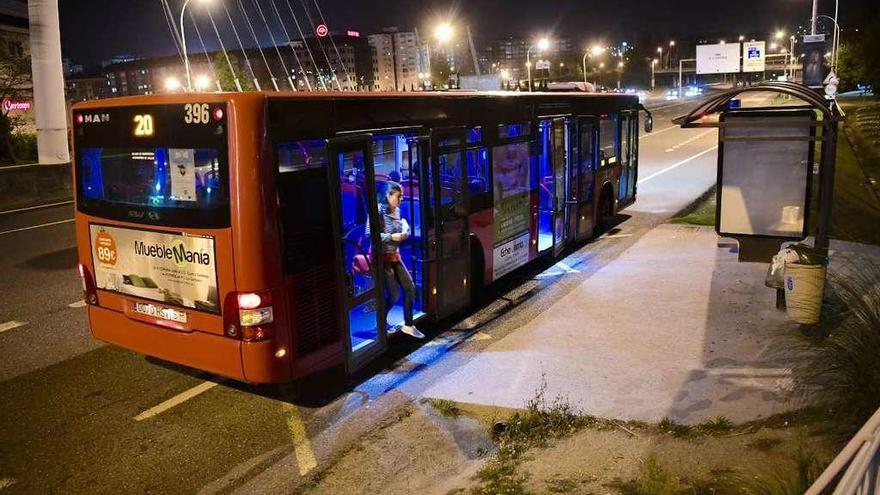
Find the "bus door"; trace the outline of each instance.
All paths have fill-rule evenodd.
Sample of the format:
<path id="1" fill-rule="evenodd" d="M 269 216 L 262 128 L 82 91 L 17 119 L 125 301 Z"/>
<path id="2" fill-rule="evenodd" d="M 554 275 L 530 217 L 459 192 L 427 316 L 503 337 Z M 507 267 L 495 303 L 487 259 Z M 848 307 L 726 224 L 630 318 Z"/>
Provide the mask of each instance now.
<path id="1" fill-rule="evenodd" d="M 596 135 L 598 131 L 598 119 L 593 116 L 578 116 L 577 121 L 576 132 L 577 152 L 573 157 L 573 162 L 571 168 L 572 174 L 577 174 L 576 190 L 574 194 L 575 200 L 575 239 L 582 240 L 592 236 L 594 228 L 593 221 L 594 195 L 597 143 Z"/>
<path id="2" fill-rule="evenodd" d="M 620 123 L 620 142 L 621 150 L 620 152 L 621 166 L 619 190 L 619 197 L 621 205 L 628 205 L 633 201 L 635 193 L 635 181 L 636 177 L 635 168 L 636 164 L 633 154 L 633 125 L 638 126 L 638 119 L 637 114 L 627 112 L 621 114 Z"/>
<path id="3" fill-rule="evenodd" d="M 554 165 L 554 256 L 558 256 L 569 240 L 566 234 L 569 213 L 567 206 L 569 186 L 570 154 L 570 141 L 569 137 L 570 127 L 570 117 L 554 119 L 554 151 L 553 155 Z"/>
<path id="4" fill-rule="evenodd" d="M 566 117 L 561 117 L 541 119 L 539 127 L 540 139 L 539 144 L 540 150 L 538 168 L 538 215 L 538 253 L 544 252 L 553 247 L 553 254 L 558 254 L 565 245 L 565 214 L 567 162 L 566 141 Z"/>
<path id="5" fill-rule="evenodd" d="M 378 208 L 375 190 L 371 134 L 329 140 L 330 163 L 328 167 L 336 256 L 336 267 L 340 284 L 340 311 L 341 325 L 345 334 L 347 365 L 349 372 L 354 372 L 384 351 L 387 346 L 386 326 L 384 322 L 383 279 L 378 275 L 383 274 L 381 250 L 379 238 Z"/>
<path id="6" fill-rule="evenodd" d="M 465 129 L 453 129 L 435 132 L 432 141 L 432 157 L 430 175 L 433 198 L 434 235 L 433 246 L 436 262 L 436 286 L 431 289 L 432 295 L 436 291 L 436 305 L 438 319 L 447 316 L 467 306 L 470 301 L 470 286 L 468 282 L 470 271 L 470 243 L 466 186 L 465 182 L 467 175 L 465 156 Z"/>
<path id="7" fill-rule="evenodd" d="M 412 235 L 401 247 L 401 255 L 412 276 L 416 290 L 414 305 L 414 317 L 416 321 L 428 312 L 427 301 L 428 260 L 430 258 L 427 247 L 429 243 L 428 238 L 429 224 L 422 220 L 429 218 L 428 213 L 430 202 L 430 190 L 426 164 L 429 160 L 430 137 L 409 137 L 406 142 L 407 150 L 405 159 L 407 170 L 400 176 L 403 189 L 403 198 L 400 206 L 402 217 L 408 220 Z"/>

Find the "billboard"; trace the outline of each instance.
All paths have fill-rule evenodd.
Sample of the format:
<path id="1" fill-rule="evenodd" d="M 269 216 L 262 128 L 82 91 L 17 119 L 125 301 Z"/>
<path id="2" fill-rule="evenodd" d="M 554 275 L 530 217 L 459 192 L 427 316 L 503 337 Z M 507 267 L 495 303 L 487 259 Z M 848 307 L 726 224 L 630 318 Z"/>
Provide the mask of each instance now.
<path id="1" fill-rule="evenodd" d="M 812 167 L 812 153 L 813 143 L 809 141 L 813 117 L 812 110 L 776 110 L 772 112 L 722 115 L 723 122 L 746 123 L 765 123 L 775 117 L 791 123 L 785 127 L 773 127 L 773 137 L 766 140 L 767 128 L 730 126 L 722 129 L 718 182 L 719 191 L 717 232 L 721 235 L 739 235 L 804 238 L 808 222 L 808 189 Z"/>
<path id="2" fill-rule="evenodd" d="M 696 74 L 710 74 L 735 73 L 740 71 L 740 43 L 728 44 L 699 45 L 696 48 Z"/>
<path id="3" fill-rule="evenodd" d="M 827 72 L 825 65 L 825 54 L 828 48 L 823 35 L 816 35 L 810 36 L 804 36 L 802 48 L 803 52 L 803 63 L 802 68 L 803 80 L 803 84 L 812 88 L 822 88 Z"/>
<path id="4" fill-rule="evenodd" d="M 214 246 L 214 238 L 174 233 L 170 233 L 91 224 L 90 229 L 92 253 L 97 288 L 177 306 L 216 313 L 220 310 L 218 294 Z"/>
<path id="5" fill-rule="evenodd" d="M 763 72 L 765 69 L 765 57 L 766 53 L 765 48 L 766 45 L 764 41 L 757 41 L 753 42 L 745 42 L 742 46 L 742 72 Z"/>

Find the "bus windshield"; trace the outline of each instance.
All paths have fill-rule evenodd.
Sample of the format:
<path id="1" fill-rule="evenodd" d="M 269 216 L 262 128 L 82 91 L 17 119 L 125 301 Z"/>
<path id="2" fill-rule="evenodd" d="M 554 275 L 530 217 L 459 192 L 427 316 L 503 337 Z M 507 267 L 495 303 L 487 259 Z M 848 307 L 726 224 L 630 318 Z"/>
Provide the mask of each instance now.
<path id="1" fill-rule="evenodd" d="M 163 106 L 114 108 L 92 113 L 103 117 L 87 119 L 76 116 L 76 168 L 78 199 L 77 205 L 80 211 L 104 218 L 166 226 L 209 228 L 227 227 L 229 223 L 229 203 L 226 131 L 222 107 L 217 107 L 217 113 L 207 111 L 208 116 L 221 116 L 196 125 L 185 121 L 186 112 L 180 104 Z M 102 119 L 110 121 L 129 121 L 133 125 L 131 132 L 112 132 L 113 127 L 103 125 Z M 141 123 L 148 118 L 148 129 Z"/>

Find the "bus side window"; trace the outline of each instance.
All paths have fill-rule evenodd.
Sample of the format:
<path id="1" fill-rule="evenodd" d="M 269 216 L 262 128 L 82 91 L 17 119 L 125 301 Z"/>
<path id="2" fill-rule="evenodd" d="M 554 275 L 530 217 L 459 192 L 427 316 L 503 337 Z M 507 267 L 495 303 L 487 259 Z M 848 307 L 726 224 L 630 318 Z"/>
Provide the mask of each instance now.
<path id="1" fill-rule="evenodd" d="M 620 145 L 618 120 L 619 120 L 618 114 L 611 114 L 602 116 L 600 122 L 599 145 L 599 167 L 601 167 L 615 164 L 618 159 L 618 152 Z"/>

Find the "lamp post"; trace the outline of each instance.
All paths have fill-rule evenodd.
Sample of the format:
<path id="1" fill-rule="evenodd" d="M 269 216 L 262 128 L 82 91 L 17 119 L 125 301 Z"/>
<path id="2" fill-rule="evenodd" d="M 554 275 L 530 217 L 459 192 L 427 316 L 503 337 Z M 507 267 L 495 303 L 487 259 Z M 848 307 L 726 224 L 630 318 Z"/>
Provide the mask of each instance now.
<path id="1" fill-rule="evenodd" d="M 667 56 L 668 60 L 667 63 L 667 67 L 670 68 L 672 67 L 672 52 L 675 46 L 676 46 L 676 42 L 672 39 L 669 43 L 669 48 Z"/>
<path id="2" fill-rule="evenodd" d="M 587 84 L 587 69 L 586 60 L 588 56 L 599 56 L 604 52 L 604 48 L 598 45 L 595 45 L 584 52 L 582 63 L 583 65 L 584 79 L 584 83 Z"/>
<path id="3" fill-rule="evenodd" d="M 665 66 L 663 56 L 663 47 L 661 46 L 660 45 L 657 49 L 658 54 L 659 52 L 659 57 L 660 63 L 664 68 Z"/>
<path id="4" fill-rule="evenodd" d="M 655 65 L 657 64 L 658 60 L 656 59 L 652 59 L 651 64 L 651 86 L 652 92 L 655 88 Z"/>
<path id="5" fill-rule="evenodd" d="M 535 46 L 529 46 L 527 50 L 527 58 L 526 62 L 528 81 L 528 88 L 529 92 L 533 92 L 532 86 L 533 86 L 532 82 L 531 67 L 530 54 L 531 50 Z M 546 38 L 542 38 L 537 42 L 537 48 L 541 53 L 549 47 L 549 42 Z"/>
<path id="6" fill-rule="evenodd" d="M 180 27 L 181 45 L 184 61 L 186 75 L 187 91 L 192 91 L 192 83 L 190 73 L 190 68 L 188 60 L 184 26 L 184 14 L 187 6 L 191 0 L 185 0 L 182 6 L 180 14 Z M 210 2 L 210 0 L 198 0 L 204 4 Z"/>

